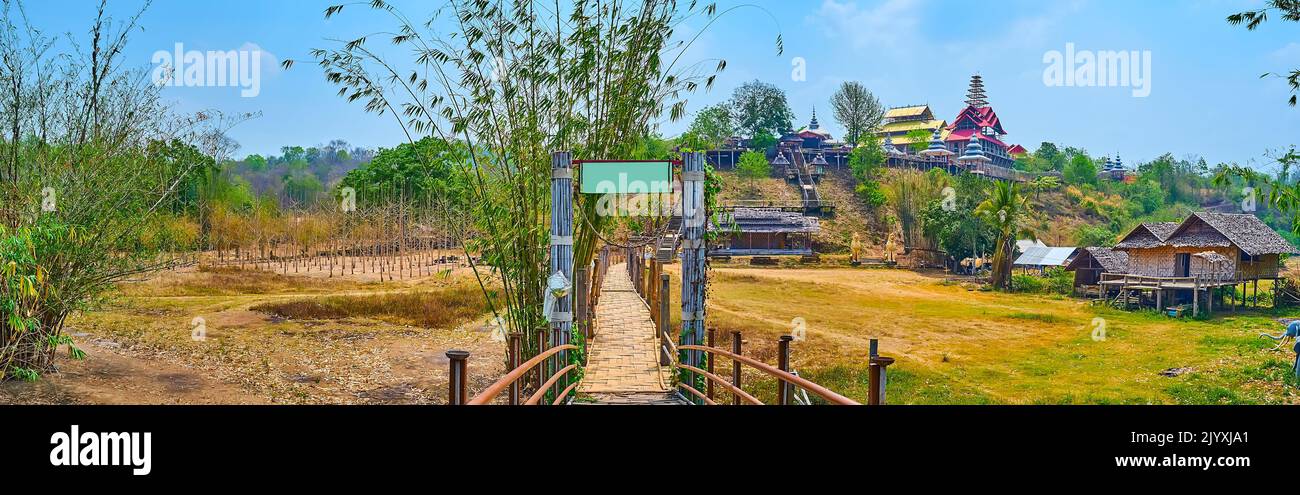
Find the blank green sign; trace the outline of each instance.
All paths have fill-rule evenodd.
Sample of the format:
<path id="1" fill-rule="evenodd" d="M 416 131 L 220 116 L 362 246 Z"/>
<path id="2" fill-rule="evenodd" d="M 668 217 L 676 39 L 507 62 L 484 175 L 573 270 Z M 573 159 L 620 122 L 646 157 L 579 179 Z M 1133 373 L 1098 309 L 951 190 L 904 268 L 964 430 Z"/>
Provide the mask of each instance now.
<path id="1" fill-rule="evenodd" d="M 640 193 L 672 193 L 672 161 L 636 161 L 634 162 L 584 162 L 580 164 L 580 192 L 586 194 L 604 194 L 615 193 L 619 194 Z"/>

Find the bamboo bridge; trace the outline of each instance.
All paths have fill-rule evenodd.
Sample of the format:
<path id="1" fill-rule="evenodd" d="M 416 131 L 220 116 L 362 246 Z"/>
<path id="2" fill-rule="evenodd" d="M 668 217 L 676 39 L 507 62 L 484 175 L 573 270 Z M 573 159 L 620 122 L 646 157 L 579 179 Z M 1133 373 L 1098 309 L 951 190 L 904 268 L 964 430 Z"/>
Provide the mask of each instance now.
<path id="1" fill-rule="evenodd" d="M 799 376 L 791 369 L 790 352 L 793 336 L 780 336 L 775 366 L 744 355 L 742 332 L 731 332 L 730 350 L 715 346 L 716 330 L 705 327 L 706 247 L 703 234 L 708 222 L 704 206 L 704 154 L 687 152 L 682 163 L 681 217 L 669 220 L 678 230 L 623 246 L 604 245 L 590 266 L 573 266 L 573 163 L 567 151 L 553 154 L 550 272 L 572 281 L 572 290 L 559 291 L 548 327 L 527 336 L 517 333 L 508 336 L 509 372 L 471 398 L 468 388 L 468 351 L 449 350 L 448 403 L 452 405 L 519 404 L 529 405 L 610 404 L 669 405 L 764 404 L 744 385 L 742 369 L 750 368 L 776 383 L 776 405 L 811 404 L 858 405 L 855 401 Z M 873 339 L 869 356 L 869 404 L 884 404 L 886 368 L 894 359 L 877 355 Z M 666 268 L 681 250 L 680 327 L 674 331 L 669 313 L 673 294 Z M 730 360 L 732 376 L 726 379 L 714 372 L 717 359 Z M 571 336 L 581 336 L 586 345 L 571 343 Z M 719 391 L 731 398 L 722 401 Z"/>

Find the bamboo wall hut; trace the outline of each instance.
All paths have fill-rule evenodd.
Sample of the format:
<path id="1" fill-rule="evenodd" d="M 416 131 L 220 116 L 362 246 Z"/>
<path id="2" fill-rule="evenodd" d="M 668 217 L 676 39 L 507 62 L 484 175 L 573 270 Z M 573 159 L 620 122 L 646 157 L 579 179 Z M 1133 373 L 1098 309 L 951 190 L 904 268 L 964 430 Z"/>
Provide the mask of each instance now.
<path id="1" fill-rule="evenodd" d="M 1080 287 L 1097 285 L 1100 280 L 1102 273 L 1125 273 L 1128 267 L 1128 256 L 1127 252 L 1106 247 L 1087 247 L 1081 249 L 1072 261 L 1066 266 L 1066 270 L 1075 272 L 1074 287 Z"/>
<path id="2" fill-rule="evenodd" d="M 1222 294 L 1220 288 L 1242 285 L 1243 295 L 1252 283 L 1258 296 L 1258 280 L 1278 279 L 1282 254 L 1300 254 L 1296 248 L 1252 214 L 1238 214 L 1198 212 L 1178 223 L 1148 223 L 1140 225 L 1124 237 L 1113 249 L 1128 255 L 1127 268 L 1120 274 L 1102 273 L 1098 282 L 1100 298 L 1108 298 L 1111 291 L 1115 289 L 1126 307 L 1135 301 L 1138 306 L 1151 302 L 1163 309 L 1162 302 L 1191 303 L 1192 313 L 1197 315 L 1203 303 L 1207 310 L 1212 310 L 1215 296 Z M 1235 308 L 1235 292 L 1228 292 L 1232 296 Z"/>
<path id="3" fill-rule="evenodd" d="M 1127 235 L 1114 249 L 1127 252 L 1129 259 L 1127 274 L 1153 277 L 1193 277 L 1215 282 L 1241 281 L 1278 278 L 1281 254 L 1296 254 L 1298 250 L 1252 214 L 1193 213 L 1181 223 L 1152 223 L 1140 225 Z"/>

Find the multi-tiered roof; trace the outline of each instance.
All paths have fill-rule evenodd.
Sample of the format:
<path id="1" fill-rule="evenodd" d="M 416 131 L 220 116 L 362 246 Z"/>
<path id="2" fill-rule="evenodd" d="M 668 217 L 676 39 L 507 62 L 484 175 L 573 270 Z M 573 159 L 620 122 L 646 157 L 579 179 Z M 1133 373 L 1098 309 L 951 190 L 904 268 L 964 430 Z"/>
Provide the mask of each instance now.
<path id="1" fill-rule="evenodd" d="M 967 95 L 966 104 L 971 107 L 982 108 L 988 106 L 988 100 L 983 86 L 982 77 L 977 74 L 971 77 L 970 87 Z"/>

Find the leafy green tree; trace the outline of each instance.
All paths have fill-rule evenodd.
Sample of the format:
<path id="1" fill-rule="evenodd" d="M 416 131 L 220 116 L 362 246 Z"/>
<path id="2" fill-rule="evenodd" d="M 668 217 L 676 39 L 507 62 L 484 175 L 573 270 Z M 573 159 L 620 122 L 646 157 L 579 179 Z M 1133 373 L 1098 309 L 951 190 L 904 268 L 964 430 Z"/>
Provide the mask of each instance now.
<path id="1" fill-rule="evenodd" d="M 340 183 L 340 187 L 353 187 L 359 200 L 380 195 L 390 191 L 403 191 L 413 202 L 435 195 L 441 195 L 460 190 L 459 163 L 467 158 L 467 150 L 463 145 L 432 136 L 428 136 L 414 143 L 402 143 L 394 148 L 379 150 L 369 163 L 347 173 Z M 313 185 L 307 181 L 294 184 L 300 194 L 309 192 Z"/>
<path id="2" fill-rule="evenodd" d="M 794 115 L 787 102 L 785 93 L 775 85 L 756 80 L 741 85 L 734 92 L 730 102 L 732 115 L 738 128 L 745 132 L 752 138 L 764 135 L 778 135 L 791 129 Z"/>
<path id="3" fill-rule="evenodd" d="M 764 153 L 755 151 L 747 151 L 741 155 L 736 168 L 737 175 L 744 180 L 750 192 L 755 191 L 757 180 L 770 176 L 771 172 L 771 167 Z"/>
<path id="4" fill-rule="evenodd" d="M 718 104 L 706 108 L 698 112 L 687 133 L 696 141 L 690 143 L 691 148 L 697 151 L 715 150 L 721 147 L 724 142 L 735 134 L 736 128 L 733 122 L 730 109 L 725 104 Z"/>
<path id="5" fill-rule="evenodd" d="M 1116 235 L 1113 231 L 1106 226 L 1085 225 L 1080 226 L 1075 230 L 1074 235 L 1075 245 L 1081 247 L 1108 247 L 1112 246 L 1117 242 Z"/>
<path id="6" fill-rule="evenodd" d="M 1053 175 L 1046 175 L 1037 177 L 1026 184 L 1028 190 L 1033 192 L 1035 199 L 1038 199 L 1041 192 L 1045 191 L 1058 189 L 1060 186 L 1060 178 Z"/>
<path id="7" fill-rule="evenodd" d="M 993 187 L 990 197 L 977 206 L 974 213 L 992 227 L 996 236 L 993 266 L 992 284 L 995 288 L 1008 289 L 1012 267 L 1012 257 L 1017 239 L 1022 237 L 1035 238 L 1035 234 L 1028 224 L 1031 208 L 1027 198 L 1021 193 L 1019 184 L 999 180 Z"/>
<path id="8" fill-rule="evenodd" d="M 256 172 L 265 171 L 268 165 L 266 158 L 257 154 L 253 154 L 246 157 L 244 161 L 248 168 Z"/>
<path id="9" fill-rule="evenodd" d="M 9 132 L 26 137 L 0 139 L 0 380 L 14 378 L 33 380 L 52 368 L 55 352 L 66 344 L 73 359 L 85 356 L 64 331 L 66 320 L 75 313 L 96 310 L 121 281 L 177 264 L 180 260 L 160 244 L 142 241 L 150 225 L 164 217 L 185 185 L 226 157 L 230 121 L 218 113 L 186 118 L 172 113 L 162 97 L 161 88 L 131 69 L 129 35 L 140 30 L 139 13 L 119 23 L 101 11 L 90 27 L 88 39 L 69 40 L 80 49 L 47 58 L 38 55 L 54 41 L 43 37 L 44 29 L 26 25 L 14 2 L 4 2 L 0 19 L 0 78 L 5 88 L 0 94 L 0 114 Z"/>
<path id="10" fill-rule="evenodd" d="M 774 147 L 778 144 L 778 138 L 772 134 L 767 132 L 763 132 L 755 136 L 750 139 L 750 148 L 754 150 L 763 151 L 768 150 Z"/>
<path id="11" fill-rule="evenodd" d="M 306 156 L 306 152 L 304 148 L 300 146 L 286 146 L 281 148 L 281 161 L 286 162 L 292 162 L 305 161 Z"/>
<path id="12" fill-rule="evenodd" d="M 856 181 L 855 192 L 869 207 L 876 208 L 886 204 L 887 198 L 880 184 L 881 172 L 886 158 L 876 136 L 867 136 L 865 144 L 854 149 L 849 155 L 849 168 Z"/>
<path id="13" fill-rule="evenodd" d="M 630 154 L 630 159 L 647 160 L 673 160 L 676 156 L 673 150 L 673 143 L 653 134 L 642 137 L 639 144 Z"/>
<path id="14" fill-rule="evenodd" d="M 909 146 L 912 152 L 917 153 L 928 148 L 930 140 L 932 136 L 932 132 L 921 129 L 916 129 L 906 133 L 906 137 L 910 142 Z"/>
<path id="15" fill-rule="evenodd" d="M 988 181 L 970 174 L 962 174 L 952 178 L 951 184 L 953 194 L 951 199 L 943 198 L 932 201 L 921 214 L 923 232 L 926 236 L 937 240 L 939 247 L 955 260 L 987 254 L 993 248 L 994 238 L 992 228 L 974 214 L 975 207 L 987 195 Z"/>
<path id="16" fill-rule="evenodd" d="M 1213 178 L 1214 184 L 1221 186 L 1229 185 L 1233 179 L 1239 179 L 1249 184 L 1255 184 L 1259 190 L 1267 191 L 1266 204 L 1289 217 L 1290 232 L 1293 236 L 1300 236 L 1300 182 L 1288 182 L 1284 179 L 1289 177 L 1291 172 L 1300 166 L 1300 152 L 1293 145 L 1284 153 L 1272 158 L 1280 168 L 1276 178 L 1270 177 L 1251 168 L 1234 165 L 1225 166 Z"/>
<path id="17" fill-rule="evenodd" d="M 1097 176 L 1098 170 L 1093 160 L 1085 154 L 1080 153 L 1074 155 L 1063 171 L 1063 176 L 1066 182 L 1073 185 L 1088 184 L 1095 184 L 1099 181 Z"/>
<path id="18" fill-rule="evenodd" d="M 1034 153 L 1034 157 L 1047 167 L 1043 170 L 1050 170 L 1061 171 L 1065 168 L 1067 161 L 1066 157 L 1053 142 L 1043 142 Z"/>
<path id="19" fill-rule="evenodd" d="M 852 146 L 859 144 L 863 136 L 874 132 L 880 125 L 885 112 L 883 105 L 863 84 L 855 81 L 847 81 L 842 83 L 836 92 L 832 95 L 831 102 L 835 118 L 846 131 L 845 142 Z"/>
<path id="20" fill-rule="evenodd" d="M 1138 213 L 1143 215 L 1152 213 L 1164 205 L 1166 194 L 1157 182 L 1147 179 L 1140 179 L 1123 188 L 1122 195 L 1128 200 L 1132 202 L 1139 207 Z"/>

